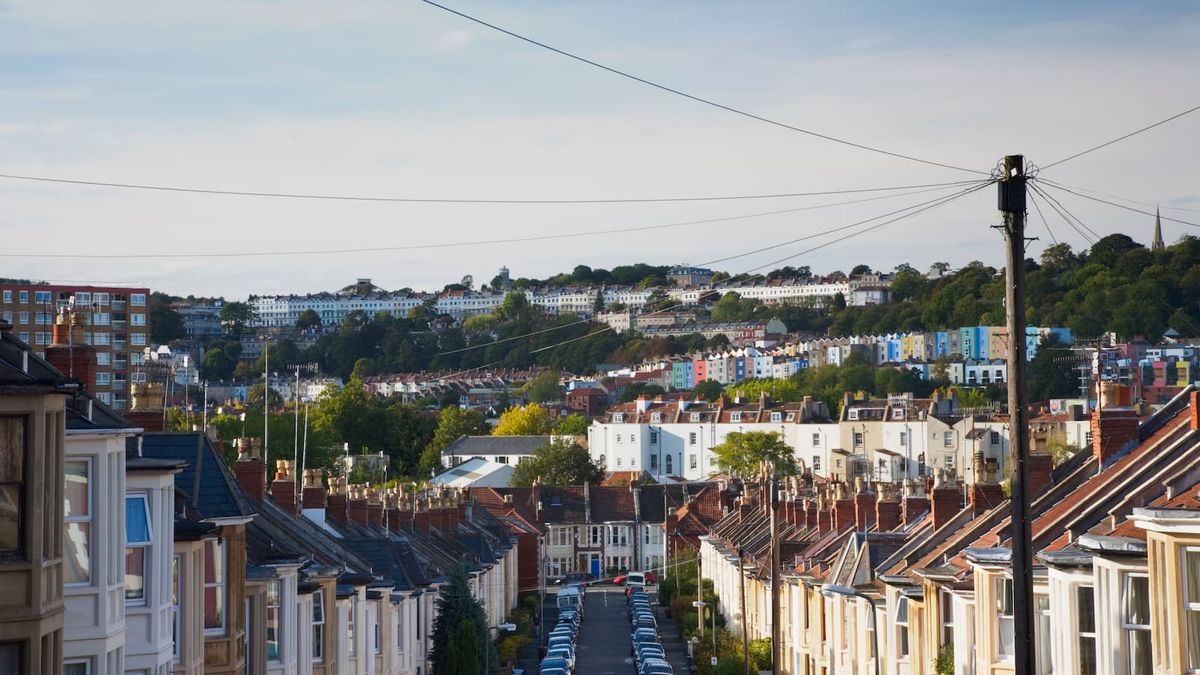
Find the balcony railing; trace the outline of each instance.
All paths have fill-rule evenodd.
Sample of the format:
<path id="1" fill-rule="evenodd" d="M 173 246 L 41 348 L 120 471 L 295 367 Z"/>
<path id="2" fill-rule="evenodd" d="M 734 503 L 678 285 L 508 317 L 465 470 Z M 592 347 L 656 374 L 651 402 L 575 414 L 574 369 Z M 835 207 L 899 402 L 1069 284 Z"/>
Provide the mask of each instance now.
<path id="1" fill-rule="evenodd" d="M 114 330 L 124 330 L 127 324 L 125 320 L 111 320 L 111 328 Z"/>
<path id="2" fill-rule="evenodd" d="M 114 300 L 111 305 L 112 310 L 118 311 L 127 309 L 127 301 L 121 300 Z"/>
<path id="3" fill-rule="evenodd" d="M 112 340 L 112 349 L 119 351 L 123 351 L 127 349 L 127 342 L 124 340 Z"/>

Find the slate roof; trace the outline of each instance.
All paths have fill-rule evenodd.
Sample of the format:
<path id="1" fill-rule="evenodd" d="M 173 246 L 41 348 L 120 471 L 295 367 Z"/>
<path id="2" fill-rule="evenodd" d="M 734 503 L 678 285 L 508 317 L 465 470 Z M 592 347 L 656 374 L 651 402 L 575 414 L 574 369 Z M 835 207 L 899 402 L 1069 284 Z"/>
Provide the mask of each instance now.
<path id="1" fill-rule="evenodd" d="M 468 436 L 464 435 L 447 446 L 442 452 L 443 456 L 458 456 L 507 455 L 516 456 L 531 455 L 539 448 L 550 444 L 554 437 L 548 435 L 532 436 Z"/>
<path id="2" fill-rule="evenodd" d="M 175 478 L 177 489 L 185 495 L 188 506 L 194 508 L 202 518 L 251 517 L 257 512 L 236 482 L 221 456 L 208 437 L 198 432 L 161 432 L 143 434 L 142 455 L 147 458 L 181 460 L 187 464 Z"/>
<path id="3" fill-rule="evenodd" d="M 15 387 L 40 391 L 74 392 L 80 388 L 77 381 L 66 377 L 46 361 L 35 354 L 28 345 L 20 340 L 9 330 L 0 330 L 0 388 Z M 28 369 L 22 369 L 26 363 Z"/>

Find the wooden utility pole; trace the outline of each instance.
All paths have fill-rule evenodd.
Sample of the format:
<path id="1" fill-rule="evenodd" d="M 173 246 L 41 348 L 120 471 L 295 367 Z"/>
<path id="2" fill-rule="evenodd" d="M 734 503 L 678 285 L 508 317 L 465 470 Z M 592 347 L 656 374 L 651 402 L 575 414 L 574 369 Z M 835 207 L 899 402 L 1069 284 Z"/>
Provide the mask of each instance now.
<path id="1" fill-rule="evenodd" d="M 769 477 L 768 490 L 768 501 L 770 512 L 770 529 L 771 533 L 770 546 L 771 586 L 771 637 L 772 671 L 773 675 L 780 675 L 782 671 L 781 628 L 780 617 L 781 613 L 780 562 L 780 550 L 778 512 L 778 487 L 773 468 Z"/>
<path id="2" fill-rule="evenodd" d="M 1011 523 L 1015 660 L 1015 675 L 1033 675 L 1035 671 L 1033 616 L 1032 542 L 1029 518 L 1028 475 L 1029 439 L 1028 422 L 1024 292 L 1025 288 L 1025 251 L 1026 179 L 1023 155 L 1013 155 L 1004 157 L 1004 176 L 998 183 L 998 206 L 1003 215 L 1007 253 L 1006 262 L 1006 308 L 1009 345 L 1007 366 L 1008 386 L 1008 410 L 1010 422 Z"/>

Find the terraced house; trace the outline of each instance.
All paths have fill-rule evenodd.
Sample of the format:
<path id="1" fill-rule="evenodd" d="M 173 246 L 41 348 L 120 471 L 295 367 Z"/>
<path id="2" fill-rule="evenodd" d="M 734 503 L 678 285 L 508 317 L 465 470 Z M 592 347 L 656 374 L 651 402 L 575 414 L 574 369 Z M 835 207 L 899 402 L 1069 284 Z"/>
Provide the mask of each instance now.
<path id="1" fill-rule="evenodd" d="M 964 484 L 944 469 L 933 482 L 790 481 L 778 505 L 784 564 L 781 625 L 787 673 L 934 674 L 937 660 L 956 674 L 1014 672 L 1014 635 L 1008 502 L 999 483 L 999 462 L 975 455 L 976 482 Z M 1037 673 L 1183 674 L 1200 666 L 1200 614 L 1193 587 L 1200 576 L 1200 473 L 1200 392 L 1190 387 L 1150 416 L 1139 417 L 1133 409 L 1108 408 L 1092 417 L 1093 444 L 1054 468 L 1039 450 L 1044 438 L 1034 436 L 1032 491 Z M 767 508 L 759 490 L 750 488 L 746 499 L 702 541 L 703 575 L 714 579 L 728 625 L 742 626 L 743 615 L 735 601 L 744 578 L 747 596 L 746 629 L 752 637 L 770 636 Z"/>

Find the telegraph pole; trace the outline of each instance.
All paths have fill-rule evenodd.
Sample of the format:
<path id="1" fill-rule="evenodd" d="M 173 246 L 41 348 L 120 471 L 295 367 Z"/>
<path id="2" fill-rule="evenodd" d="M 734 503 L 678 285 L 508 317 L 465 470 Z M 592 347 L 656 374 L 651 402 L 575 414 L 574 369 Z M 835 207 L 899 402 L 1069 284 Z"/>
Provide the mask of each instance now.
<path id="1" fill-rule="evenodd" d="M 1007 252 L 1006 261 L 1006 309 L 1009 344 L 1007 368 L 1008 384 L 1008 409 L 1010 420 L 1011 521 L 1015 659 L 1015 675 L 1033 675 L 1034 671 L 1032 549 L 1031 530 L 1028 514 L 1028 462 L 1029 450 L 1025 326 L 1025 250 L 1026 178 L 1023 155 L 1010 155 L 1003 159 L 1004 176 L 998 183 L 998 204 L 1003 216 Z"/>

